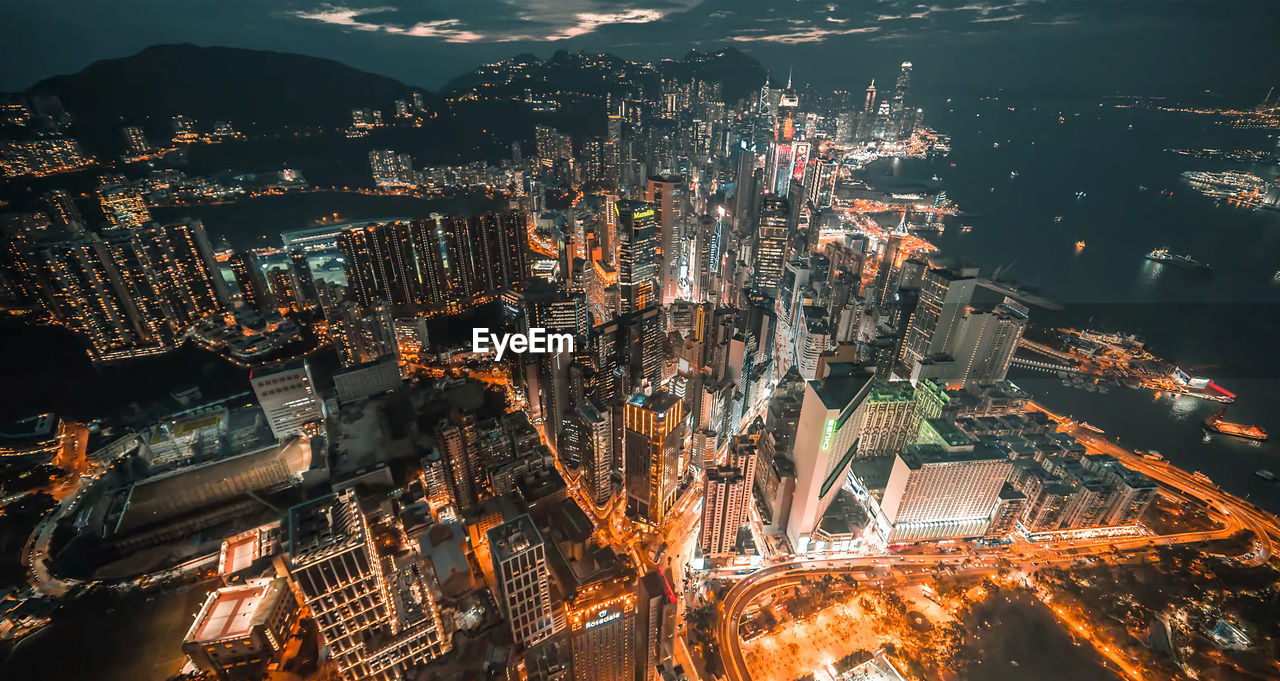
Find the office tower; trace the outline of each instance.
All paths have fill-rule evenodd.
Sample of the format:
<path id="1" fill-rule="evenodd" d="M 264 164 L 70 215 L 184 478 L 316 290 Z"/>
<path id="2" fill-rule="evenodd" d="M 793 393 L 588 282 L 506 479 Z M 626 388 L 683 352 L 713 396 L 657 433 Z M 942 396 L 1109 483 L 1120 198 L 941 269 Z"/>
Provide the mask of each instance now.
<path id="1" fill-rule="evenodd" d="M 1009 478 L 1012 464 L 1005 454 L 994 448 L 977 447 L 970 451 L 950 451 L 939 445 L 910 445 L 897 455 L 881 500 L 878 521 L 882 535 L 888 543 L 977 536 L 983 533 L 998 503 L 1000 491 Z"/>
<path id="2" fill-rule="evenodd" d="M 618 205 L 619 219 L 618 270 L 619 312 L 625 314 L 641 310 L 658 302 L 657 292 L 659 233 L 654 210 L 650 205 L 639 202 L 625 202 Z"/>
<path id="3" fill-rule="evenodd" d="M 450 651 L 451 645 L 444 632 L 422 564 L 415 554 L 381 555 L 371 529 L 351 489 L 291 508 L 289 514 L 289 575 L 297 593 L 301 595 L 311 613 L 342 681 L 398 681 L 409 676 L 411 671 Z"/>
<path id="4" fill-rule="evenodd" d="M 900 72 L 896 80 L 892 106 L 892 112 L 896 114 L 901 113 L 905 108 L 905 100 L 908 93 L 912 69 L 912 64 L 908 61 L 904 61 L 901 65 Z"/>
<path id="5" fill-rule="evenodd" d="M 615 188 L 619 186 L 622 163 L 622 118 L 616 109 L 611 109 L 607 115 L 606 124 L 606 135 L 604 140 L 602 153 L 603 159 L 603 181 L 606 187 Z"/>
<path id="6" fill-rule="evenodd" d="M 663 362 L 666 354 L 663 328 L 662 309 L 655 305 L 616 318 L 618 334 L 617 341 L 617 354 L 625 363 L 628 369 L 629 386 L 633 388 L 645 380 L 656 387 L 661 381 Z"/>
<path id="7" fill-rule="evenodd" d="M 755 248 L 753 288 L 756 292 L 766 295 L 776 295 L 782 277 L 788 243 L 791 206 L 786 199 L 769 197 L 764 200 L 761 208 Z"/>
<path id="8" fill-rule="evenodd" d="M 370 151 L 368 155 L 372 178 L 377 187 L 408 187 L 418 184 L 417 175 L 414 171 L 412 159 L 409 154 L 401 154 L 389 149 L 379 149 Z"/>
<path id="9" fill-rule="evenodd" d="M 202 223 L 198 219 L 164 225 L 153 225 L 134 232 L 135 248 L 140 251 L 150 270 L 158 278 L 157 291 L 167 308 L 175 330 L 185 330 L 204 317 L 223 311 L 228 297 L 223 283 L 217 271 L 212 249 Z"/>
<path id="10" fill-rule="evenodd" d="M 524 514 L 488 530 L 487 539 L 498 589 L 496 596 L 501 608 L 505 613 L 516 645 L 527 649 L 545 640 L 554 633 L 549 578 L 543 537 L 528 514 Z"/>
<path id="11" fill-rule="evenodd" d="M 863 111 L 864 114 L 874 114 L 876 102 L 876 88 L 873 79 L 866 90 L 866 96 Z"/>
<path id="12" fill-rule="evenodd" d="M 902 363 L 908 366 L 947 352 L 948 348 L 953 347 L 959 323 L 972 300 L 979 283 L 977 268 L 939 268 L 926 271 L 923 278 L 918 301 L 909 321 L 899 358 Z"/>
<path id="13" fill-rule="evenodd" d="M 249 307 L 262 312 L 267 312 L 273 309 L 276 304 L 273 294 L 268 288 L 266 279 L 259 265 L 255 254 L 248 251 L 235 253 L 229 260 L 228 264 L 233 274 L 242 301 Z"/>
<path id="14" fill-rule="evenodd" d="M 184 638 L 181 648 L 195 667 L 222 681 L 265 675 L 267 665 L 280 659 L 299 615 L 297 601 L 284 579 L 263 578 L 248 581 L 243 584 L 218 588 L 209 594 Z"/>
<path id="15" fill-rule="evenodd" d="M 624 406 L 625 442 L 625 461 L 628 517 L 653 527 L 660 524 L 676 500 L 679 460 L 683 439 L 683 402 L 673 395 L 664 391 L 657 391 L 648 395 L 638 393 L 630 397 Z"/>
<path id="16" fill-rule="evenodd" d="M 657 295 L 663 304 L 668 304 L 676 298 L 678 286 L 677 253 L 681 246 L 677 241 L 676 224 L 681 212 L 683 199 L 681 186 L 682 177 L 655 175 L 647 178 L 644 195 L 644 201 L 654 208 L 656 222 L 659 228 L 657 272 L 658 271 Z"/>
<path id="17" fill-rule="evenodd" d="M 757 462 L 757 444 L 751 436 L 737 436 L 730 446 L 727 465 L 707 468 L 704 484 L 703 506 L 699 547 L 704 556 L 714 556 L 735 553 L 739 529 L 748 522 Z"/>
<path id="18" fill-rule="evenodd" d="M 531 279 L 526 291 L 519 295 L 525 313 L 525 328 L 544 328 L 549 332 L 573 334 L 579 344 L 584 341 L 589 330 L 589 321 L 585 291 L 567 293 L 563 292 L 554 285 L 542 279 Z"/>
<path id="19" fill-rule="evenodd" d="M 448 464 L 453 480 L 453 486 L 460 511 L 482 500 L 486 495 L 486 484 L 485 471 L 480 457 L 479 444 L 479 435 L 474 414 L 455 411 L 448 420 L 441 420 L 437 428 L 437 440 Z"/>
<path id="20" fill-rule="evenodd" d="M 821 356 L 831 348 L 831 331 L 828 320 L 829 316 L 825 307 L 810 305 L 802 308 L 796 329 L 796 366 L 802 378 L 809 380 L 815 379 Z"/>
<path id="21" fill-rule="evenodd" d="M 1006 298 L 1003 302 L 990 311 L 970 310 L 963 320 L 959 339 L 954 353 L 958 364 L 964 367 L 963 375 L 958 379 L 966 385 L 990 385 L 1004 380 L 1020 340 L 1029 322 L 1027 308 L 1011 298 Z"/>
<path id="22" fill-rule="evenodd" d="M 675 594 L 667 580 L 660 572 L 652 571 L 641 578 L 637 586 L 636 632 L 636 667 L 631 681 L 652 681 L 657 678 L 656 671 L 659 665 L 669 665 L 674 655 L 677 609 Z M 621 681 L 628 681 L 628 677 L 619 677 Z"/>
<path id="23" fill-rule="evenodd" d="M 611 266 L 612 270 L 616 270 L 617 262 L 619 212 L 618 203 L 618 196 L 614 194 L 605 194 L 603 207 L 600 219 L 601 225 L 597 234 L 597 239 L 599 243 L 603 262 Z"/>
<path id="24" fill-rule="evenodd" d="M 598 586 L 572 604 L 567 614 L 573 657 L 573 681 L 618 681 L 631 679 L 635 672 L 636 594 L 622 585 L 614 586 Z"/>
<path id="25" fill-rule="evenodd" d="M 130 186 L 120 185 L 115 185 L 102 188 L 98 190 L 99 202 L 103 213 L 112 227 L 123 228 L 141 227 L 152 219 L 140 191 Z"/>
<path id="26" fill-rule="evenodd" d="M 584 397 L 566 419 L 566 442 L 581 466 L 588 496 L 597 507 L 605 507 L 612 500 L 614 491 L 612 479 L 614 457 L 611 412 L 591 397 Z"/>
<path id="27" fill-rule="evenodd" d="M 857 448 L 859 457 L 894 453 L 915 440 L 918 431 L 922 413 L 919 402 L 930 389 L 938 389 L 931 381 L 925 380 L 920 383 L 930 385 L 919 390 L 908 381 L 886 381 L 878 378 L 871 386 L 860 407 L 861 422 Z M 939 415 L 934 413 L 927 418 L 934 418 Z"/>
<path id="28" fill-rule="evenodd" d="M 796 486 L 786 531 L 792 547 L 798 554 L 807 551 L 810 536 L 821 518 L 837 495 L 848 473 L 849 466 L 857 452 L 857 438 L 861 423 L 856 412 L 871 387 L 873 375 L 863 367 L 850 363 L 832 363 L 827 377 L 806 383 L 800 414 L 797 420 L 793 457 L 796 471 Z"/>
<path id="29" fill-rule="evenodd" d="M 417 301 L 418 280 L 411 244 L 409 223 L 401 222 L 370 224 L 345 230 L 337 236 L 337 244 L 342 256 L 348 285 L 362 305 L 368 305 L 378 298 L 384 298 L 396 305 L 406 305 Z"/>
<path id="30" fill-rule="evenodd" d="M 324 417 L 323 401 L 315 388 L 309 366 L 305 360 L 296 360 L 280 366 L 254 369 L 250 375 L 250 382 L 274 436 L 279 440 L 298 434 L 308 424 L 322 421 Z"/>
<path id="31" fill-rule="evenodd" d="M 88 342 L 88 354 L 96 361 L 118 359 L 167 351 L 172 345 L 173 334 L 152 274 L 145 260 L 140 259 L 132 241 L 126 235 L 112 235 L 106 240 L 93 233 L 82 233 L 70 239 L 40 245 L 31 252 L 29 260 L 33 282 L 46 308 L 54 318 L 65 324 Z"/>

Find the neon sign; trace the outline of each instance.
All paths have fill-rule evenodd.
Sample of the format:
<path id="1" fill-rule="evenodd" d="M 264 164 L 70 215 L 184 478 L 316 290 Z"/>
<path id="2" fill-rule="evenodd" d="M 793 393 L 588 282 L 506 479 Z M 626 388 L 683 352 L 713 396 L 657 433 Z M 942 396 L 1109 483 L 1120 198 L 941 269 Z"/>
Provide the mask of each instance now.
<path id="1" fill-rule="evenodd" d="M 826 451 L 829 449 L 836 425 L 836 419 L 828 419 L 824 427 L 824 432 L 822 442 L 821 450 Z"/>

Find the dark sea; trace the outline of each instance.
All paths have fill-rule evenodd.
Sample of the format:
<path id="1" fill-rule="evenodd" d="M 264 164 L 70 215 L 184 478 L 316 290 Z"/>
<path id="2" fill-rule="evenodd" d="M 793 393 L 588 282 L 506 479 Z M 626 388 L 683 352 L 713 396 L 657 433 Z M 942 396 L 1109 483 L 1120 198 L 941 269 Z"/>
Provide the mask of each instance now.
<path id="1" fill-rule="evenodd" d="M 1193 158 L 1168 152 L 1166 148 L 1277 149 L 1275 132 L 1233 129 L 1205 116 L 1117 107 L 1114 101 L 1049 105 L 990 99 L 940 104 L 929 110 L 929 124 L 952 135 L 953 152 L 947 159 L 885 161 L 868 170 L 872 174 L 895 173 L 902 179 L 939 177 L 947 193 L 966 213 L 934 240 L 944 255 L 970 260 L 989 274 L 997 268 L 1066 308 L 1060 312 L 1032 310 L 1035 325 L 1087 327 L 1136 333 L 1154 352 L 1194 374 L 1209 377 L 1239 397 L 1227 412 L 1231 420 L 1261 425 L 1275 437 L 1261 444 L 1205 433 L 1200 422 L 1221 406 L 1191 398 L 1154 398 L 1151 392 L 1117 387 L 1104 394 L 1064 386 L 1055 375 L 1015 368 L 1009 377 L 1053 409 L 1090 422 L 1127 447 L 1157 450 L 1182 469 L 1202 471 L 1225 489 L 1273 511 L 1280 511 L 1280 486 L 1255 476 L 1259 468 L 1280 472 L 1280 282 L 1280 213 L 1220 205 L 1193 190 L 1178 177 L 1182 171 L 1240 169 L 1274 180 L 1278 166 Z M 1150 263 L 1142 257 L 1153 248 L 1165 247 L 1213 265 L 1213 273 L 1205 275 Z"/>

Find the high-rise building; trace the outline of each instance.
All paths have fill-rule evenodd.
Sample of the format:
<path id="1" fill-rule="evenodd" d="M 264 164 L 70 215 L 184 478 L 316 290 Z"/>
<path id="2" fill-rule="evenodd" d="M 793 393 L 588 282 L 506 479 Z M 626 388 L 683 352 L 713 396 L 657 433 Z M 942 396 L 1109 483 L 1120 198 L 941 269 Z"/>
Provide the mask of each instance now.
<path id="1" fill-rule="evenodd" d="M 606 507 L 612 499 L 614 491 L 612 478 L 614 455 L 611 411 L 603 407 L 590 397 L 585 397 L 566 418 L 565 437 L 566 443 L 561 449 L 570 449 L 568 453 L 580 463 L 589 498 L 598 507 Z"/>
<path id="2" fill-rule="evenodd" d="M 668 581 L 661 573 L 654 571 L 641 578 L 637 586 L 636 635 L 636 667 L 633 678 L 619 677 L 623 681 L 655 681 L 658 677 L 656 671 L 659 665 L 669 665 L 674 655 L 674 645 L 677 611 L 676 597 Z"/>
<path id="3" fill-rule="evenodd" d="M 421 561 L 416 555 L 382 555 L 353 491 L 347 490 L 294 507 L 289 511 L 289 576 L 311 613 L 342 681 L 402 681 L 414 669 L 448 652 L 452 646 L 445 635 Z"/>
<path id="4" fill-rule="evenodd" d="M 823 379 L 806 382 L 800 414 L 797 421 L 793 452 L 796 474 L 794 498 L 787 521 L 786 532 L 794 550 L 799 553 L 807 552 L 810 537 L 821 518 L 838 494 L 848 474 L 850 465 L 857 452 L 857 438 L 861 425 L 858 410 L 872 385 L 873 374 L 861 366 L 851 363 L 828 364 L 828 374 Z"/>
<path id="5" fill-rule="evenodd" d="M 197 219 L 163 225 L 153 225 L 135 232 L 135 243 L 157 278 L 157 290 L 168 310 L 175 328 L 184 330 L 205 317 L 223 311 L 228 297 L 222 280 L 218 275 L 212 249 L 202 223 Z"/>
<path id="6" fill-rule="evenodd" d="M 256 255 L 249 251 L 243 251 L 235 254 L 228 260 L 228 264 L 233 274 L 242 301 L 249 307 L 262 312 L 268 312 L 276 306 L 275 298 L 267 284 L 266 278 L 258 262 Z"/>
<path id="7" fill-rule="evenodd" d="M 899 360 L 908 366 L 945 353 L 955 345 L 956 332 L 980 282 L 977 268 L 938 268 L 925 271 L 918 301 L 909 321 Z"/>
<path id="8" fill-rule="evenodd" d="M 114 185 L 98 189 L 99 201 L 103 213 L 112 227 L 125 228 L 131 228 L 140 227 L 151 221 L 151 216 L 142 195 L 136 188 L 126 185 Z"/>
<path id="9" fill-rule="evenodd" d="M 966 385 L 990 385 L 1004 380 L 1020 340 L 1029 322 L 1027 307 L 1010 298 L 1006 299 L 990 311 L 970 310 L 965 316 L 957 345 L 954 354 L 958 364 L 964 367 L 964 374 L 958 379 Z"/>
<path id="10" fill-rule="evenodd" d="M 487 531 L 487 539 L 498 589 L 497 599 L 508 620 L 515 644 L 528 649 L 555 634 L 550 589 L 550 579 L 543 537 L 529 516 L 524 514 Z"/>
<path id="11" fill-rule="evenodd" d="M 776 295 L 782 276 L 786 256 L 791 210 L 790 204 L 786 199 L 771 197 L 764 199 L 761 207 L 755 248 L 753 289 L 766 295 Z"/>
<path id="12" fill-rule="evenodd" d="M 757 446 L 752 436 L 737 436 L 730 445 L 727 465 L 707 468 L 704 484 L 703 507 L 699 547 L 703 555 L 714 556 L 733 553 L 736 547 L 739 529 L 747 523 L 757 463 Z"/>
<path id="13" fill-rule="evenodd" d="M 402 154 L 390 149 L 377 149 L 369 152 L 368 156 L 373 180 L 377 187 L 410 187 L 418 184 L 417 174 L 414 172 L 412 158 L 409 154 Z"/>
<path id="14" fill-rule="evenodd" d="M 322 421 L 324 417 L 323 403 L 316 389 L 306 360 L 296 360 L 281 366 L 256 369 L 250 373 L 250 382 L 267 419 L 273 434 L 279 440 L 298 434 L 308 424 Z"/>
<path id="15" fill-rule="evenodd" d="M 878 524 L 885 541 L 889 543 L 976 536 L 982 535 L 999 501 L 1000 491 L 1009 478 L 1012 465 L 1008 457 L 997 449 L 979 446 L 970 451 L 951 451 L 939 445 L 909 445 L 905 450 L 897 454 L 879 506 Z"/>
<path id="16" fill-rule="evenodd" d="M 626 202 L 618 205 L 619 220 L 618 231 L 618 265 L 619 311 L 624 314 L 641 310 L 658 302 L 656 292 L 659 263 L 658 256 L 659 232 L 654 209 L 648 204 L 637 202 Z"/>
<path id="17" fill-rule="evenodd" d="M 677 254 L 681 247 L 677 240 L 676 225 L 682 209 L 682 177 L 655 175 L 647 178 L 644 195 L 644 200 L 654 208 L 655 220 L 659 228 L 657 271 L 658 277 L 657 294 L 663 304 L 669 304 L 677 298 L 678 284 L 678 261 Z"/>
<path id="18" fill-rule="evenodd" d="M 637 521 L 653 526 L 660 524 L 676 500 L 677 486 L 680 472 L 678 468 L 683 439 L 683 401 L 666 391 L 657 391 L 650 394 L 638 393 L 629 398 L 624 406 L 625 444 L 625 462 L 628 516 Z"/>
<path id="19" fill-rule="evenodd" d="M 383 298 L 396 305 L 407 305 L 416 301 L 419 281 L 411 247 L 409 224 L 402 222 L 376 223 L 345 230 L 338 236 L 337 243 L 342 255 L 348 286 L 354 291 L 356 299 L 363 305 L 370 305 L 374 299 Z"/>
<path id="20" fill-rule="evenodd" d="M 479 450 L 479 437 L 475 416 L 469 413 L 456 412 L 449 420 L 441 420 L 437 430 L 437 440 L 451 471 L 456 499 L 461 511 L 480 501 L 485 495 L 486 482 L 484 469 Z"/>
<path id="21" fill-rule="evenodd" d="M 567 616 L 573 655 L 573 681 L 629 681 L 635 673 L 636 594 L 624 587 L 597 586 L 574 602 L 568 611 Z"/>

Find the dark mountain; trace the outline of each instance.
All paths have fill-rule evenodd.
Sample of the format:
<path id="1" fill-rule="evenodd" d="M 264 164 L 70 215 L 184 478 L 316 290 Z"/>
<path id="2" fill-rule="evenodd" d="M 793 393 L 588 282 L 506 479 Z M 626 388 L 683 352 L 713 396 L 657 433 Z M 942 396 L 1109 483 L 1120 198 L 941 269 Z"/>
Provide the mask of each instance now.
<path id="1" fill-rule="evenodd" d="M 152 134 L 166 133 L 169 117 L 180 114 L 195 119 L 201 127 L 210 127 L 218 120 L 230 120 L 241 132 L 272 132 L 286 127 L 337 126 L 348 124 L 352 107 L 380 108 L 389 116 L 395 99 L 407 99 L 415 89 L 391 78 L 363 72 L 331 60 L 295 54 L 184 44 L 151 46 L 130 57 L 98 61 L 75 74 L 49 78 L 31 87 L 26 94 L 56 94 L 76 121 L 76 132 L 86 143 L 115 142 L 122 124 L 142 125 Z"/>
<path id="2" fill-rule="evenodd" d="M 724 101 L 731 104 L 756 93 L 763 84 L 767 75 L 766 69 L 754 58 L 731 46 L 711 52 L 690 51 L 681 61 L 676 63 L 681 70 L 686 70 L 701 79 L 720 82 Z"/>

